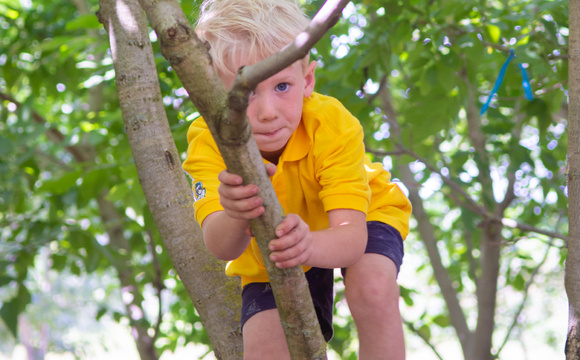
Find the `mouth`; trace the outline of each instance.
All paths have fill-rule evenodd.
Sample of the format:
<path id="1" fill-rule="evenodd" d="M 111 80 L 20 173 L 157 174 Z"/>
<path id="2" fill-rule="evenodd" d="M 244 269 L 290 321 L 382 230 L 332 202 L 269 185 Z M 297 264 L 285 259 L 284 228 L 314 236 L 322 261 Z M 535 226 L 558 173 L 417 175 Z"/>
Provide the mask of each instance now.
<path id="1" fill-rule="evenodd" d="M 282 129 L 278 129 L 271 132 L 263 132 L 257 133 L 254 135 L 258 135 L 266 137 L 272 137 L 278 134 L 281 130 Z"/>

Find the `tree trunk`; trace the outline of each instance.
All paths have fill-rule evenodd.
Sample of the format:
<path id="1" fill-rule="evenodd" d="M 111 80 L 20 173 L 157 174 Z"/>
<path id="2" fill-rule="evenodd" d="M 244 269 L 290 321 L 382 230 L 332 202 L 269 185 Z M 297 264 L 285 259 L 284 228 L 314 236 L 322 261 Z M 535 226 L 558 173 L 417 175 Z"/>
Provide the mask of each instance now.
<path id="1" fill-rule="evenodd" d="M 494 328 L 498 274 L 499 270 L 501 235 L 501 222 L 492 220 L 486 217 L 480 226 L 482 230 L 480 249 L 481 253 L 480 257 L 481 273 L 477 283 L 478 316 L 476 328 L 468 358 L 475 360 L 491 360 L 492 337 Z M 492 214 L 498 204 L 494 201 L 492 181 L 490 174 L 490 161 L 485 146 L 486 140 L 481 129 L 481 122 L 476 103 L 475 90 L 465 75 L 465 80 L 469 90 L 469 98 L 466 108 L 469 137 L 475 150 L 474 159 L 479 170 L 479 176 L 482 186 L 481 195 L 482 205 L 488 214 Z M 494 214 L 501 218 L 502 214 Z"/>
<path id="2" fill-rule="evenodd" d="M 244 68 L 244 82 L 238 76 L 234 88 L 229 94 L 214 71 L 206 48 L 196 36 L 178 3 L 173 0 L 157 1 L 139 0 L 160 40 L 162 53 L 168 59 L 197 108 L 206 121 L 230 172 L 241 175 L 245 184 L 252 183 L 260 187 L 266 213 L 250 222 L 264 259 L 292 359 L 326 359 L 326 345 L 319 326 L 303 271 L 299 266 L 288 269 L 278 269 L 269 259 L 268 242 L 275 237 L 275 227 L 282 221 L 283 212 L 264 167 L 262 158 L 253 138 L 250 126 L 245 115 L 250 91 L 261 81 L 276 73 L 307 54 L 310 48 L 339 17 L 347 1 L 331 1 L 328 10 L 320 21 L 313 21 L 307 30 L 309 35 L 306 46 L 299 47 L 292 45 L 282 52 L 258 64 Z"/>
<path id="3" fill-rule="evenodd" d="M 108 32 L 116 75 L 116 81 L 120 104 L 127 134 L 146 199 L 168 254 L 178 273 L 202 320 L 217 359 L 240 359 L 243 353 L 239 321 L 240 297 L 239 279 L 225 277 L 224 263 L 216 259 L 208 252 L 203 243 L 201 231 L 194 218 L 192 205 L 193 201 L 192 191 L 182 170 L 178 153 L 173 140 L 163 106 L 145 17 L 136 0 L 119 2 L 112 0 L 101 0 L 99 17 Z"/>
<path id="4" fill-rule="evenodd" d="M 109 239 L 109 246 L 117 252 L 112 260 L 112 265 L 117 273 L 120 282 L 123 300 L 125 307 L 126 315 L 129 319 L 133 337 L 141 360 L 155 360 L 160 359 L 154 346 L 155 333 L 153 337 L 148 334 L 148 326 L 142 324 L 139 320 L 145 312 L 143 308 L 143 294 L 140 292 L 135 279 L 135 273 L 131 264 L 131 250 L 126 237 L 124 236 L 121 216 L 115 207 L 113 203 L 105 199 L 107 192 L 103 192 L 97 199 L 99 211 Z"/>
<path id="5" fill-rule="evenodd" d="M 420 236 L 424 243 L 431 264 L 433 269 L 434 276 L 439 286 L 449 314 L 451 324 L 455 330 L 461 345 L 464 358 L 468 359 L 467 354 L 473 337 L 471 332 L 468 327 L 466 319 L 458 299 L 456 290 L 453 287 L 451 279 L 446 269 L 443 264 L 437 245 L 437 240 L 434 235 L 435 233 L 428 214 L 423 205 L 423 200 L 419 195 L 419 190 L 420 186 L 414 178 L 409 168 L 407 163 L 401 163 L 398 167 L 399 173 L 403 182 L 409 190 L 409 199 L 413 205 L 413 215 L 417 221 L 417 226 Z M 397 116 L 393 107 L 390 91 L 386 85 L 388 80 L 384 78 L 384 85 L 380 88 L 381 109 L 385 114 L 391 125 L 391 133 L 393 139 L 400 139 L 401 135 L 397 121 Z M 402 147 L 401 142 L 395 146 Z"/>
<path id="6" fill-rule="evenodd" d="M 580 0 L 569 0 L 569 105 L 568 128 L 568 167 L 569 231 L 568 253 L 565 265 L 565 286 L 569 302 L 569 310 L 568 333 L 565 350 L 567 360 L 580 360 L 580 354 L 580 41 Z"/>

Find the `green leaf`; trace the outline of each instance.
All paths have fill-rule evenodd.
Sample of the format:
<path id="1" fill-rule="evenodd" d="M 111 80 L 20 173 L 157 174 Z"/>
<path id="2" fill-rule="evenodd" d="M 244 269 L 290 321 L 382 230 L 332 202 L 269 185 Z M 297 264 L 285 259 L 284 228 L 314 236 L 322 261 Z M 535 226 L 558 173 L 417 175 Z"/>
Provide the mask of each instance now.
<path id="1" fill-rule="evenodd" d="M 31 300 L 31 296 L 29 292 L 24 285 L 20 284 L 19 285 L 17 296 L 13 298 L 8 302 L 4 302 L 0 310 L 0 317 L 4 322 L 14 337 L 18 339 L 18 315 L 24 311 L 25 307 L 29 304 Z"/>
<path id="2" fill-rule="evenodd" d="M 0 4 L 4 5 L 12 9 L 17 10 L 22 10 L 22 5 L 21 7 L 20 1 L 16 0 L 0 0 Z"/>
<path id="3" fill-rule="evenodd" d="M 20 307 L 16 298 L 12 300 L 4 303 L 0 309 L 0 317 L 4 322 L 6 326 L 10 331 L 14 338 L 18 338 L 18 332 L 17 319 L 20 312 Z"/>
<path id="4" fill-rule="evenodd" d="M 107 312 L 107 308 L 103 307 L 99 307 L 99 308 L 95 317 L 97 321 L 101 321 L 100 320 Z"/>
<path id="5" fill-rule="evenodd" d="M 39 50 L 47 52 L 52 52 L 64 45 L 71 42 L 75 40 L 76 36 L 58 36 L 60 37 L 56 37 L 43 41 L 38 47 Z"/>
<path id="6" fill-rule="evenodd" d="M 58 195 L 61 195 L 65 193 L 74 186 L 82 173 L 82 170 L 78 170 L 67 173 L 58 179 L 52 180 L 48 180 L 43 183 L 38 190 L 42 192 L 45 192 Z"/>
<path id="7" fill-rule="evenodd" d="M 425 324 L 418 329 L 418 333 L 420 333 L 426 340 L 430 340 L 431 336 L 431 331 L 429 326 Z"/>
<path id="8" fill-rule="evenodd" d="M 52 254 L 51 258 L 52 262 L 52 266 L 51 268 L 55 270 L 60 272 L 60 271 L 64 270 L 67 261 L 67 257 L 63 255 L 56 254 Z"/>
<path id="9" fill-rule="evenodd" d="M 498 43 L 501 35 L 501 30 L 498 26 L 489 24 L 484 27 L 484 29 L 486 34 L 490 39 L 492 43 Z"/>
<path id="10" fill-rule="evenodd" d="M 65 29 L 71 31 L 81 29 L 96 29 L 102 26 L 99 22 L 97 18 L 94 14 L 83 14 L 74 19 L 67 22 Z"/>
<path id="11" fill-rule="evenodd" d="M 440 314 L 433 318 L 432 322 L 443 328 L 448 327 L 450 324 L 450 320 L 448 316 L 446 315 Z"/>
<path id="12" fill-rule="evenodd" d="M 513 281 L 512 285 L 515 289 L 519 291 L 523 291 L 525 284 L 525 280 L 521 273 L 518 273 L 515 277 Z"/>
<path id="13" fill-rule="evenodd" d="M 115 202 L 124 199 L 126 196 L 131 190 L 131 189 L 127 184 L 123 183 L 118 185 L 113 186 L 113 187 L 106 196 L 107 201 Z"/>

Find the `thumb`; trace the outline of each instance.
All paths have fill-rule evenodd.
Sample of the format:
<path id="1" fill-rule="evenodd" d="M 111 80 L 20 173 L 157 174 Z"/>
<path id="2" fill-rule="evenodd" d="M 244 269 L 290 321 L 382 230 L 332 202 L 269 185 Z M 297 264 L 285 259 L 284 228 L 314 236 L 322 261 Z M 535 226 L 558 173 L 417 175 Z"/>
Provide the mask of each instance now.
<path id="1" fill-rule="evenodd" d="M 254 237 L 251 227 L 252 226 L 248 226 L 246 229 L 246 235 L 250 237 Z"/>
<path id="2" fill-rule="evenodd" d="M 277 169 L 276 165 L 275 165 L 271 163 L 266 163 L 265 165 L 268 176 L 272 176 L 276 173 Z"/>

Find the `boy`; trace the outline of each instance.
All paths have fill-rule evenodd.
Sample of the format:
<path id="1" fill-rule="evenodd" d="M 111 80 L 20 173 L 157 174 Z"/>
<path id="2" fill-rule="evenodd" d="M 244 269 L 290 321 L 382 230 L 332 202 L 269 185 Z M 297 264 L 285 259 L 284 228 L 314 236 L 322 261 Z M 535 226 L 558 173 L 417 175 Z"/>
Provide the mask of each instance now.
<path id="1" fill-rule="evenodd" d="M 309 63 L 308 56 L 259 84 L 251 95 L 247 114 L 254 136 L 281 204 L 288 215 L 276 229 L 277 238 L 270 241 L 271 259 L 280 268 L 303 265 L 323 334 L 328 342 L 332 335 L 332 306 L 333 268 L 343 268 L 346 298 L 358 330 L 360 345 L 360 359 L 404 359 L 404 341 L 398 305 L 399 292 L 396 279 L 403 255 L 403 238 L 408 234 L 408 220 L 411 210 L 410 203 L 397 186 L 389 182 L 390 175 L 378 164 L 372 164 L 365 154 L 362 129 L 358 121 L 335 99 L 315 93 L 314 61 Z M 197 195 L 195 204 L 196 218 L 202 227 L 206 246 L 218 258 L 229 261 L 226 274 L 242 278 L 242 325 L 245 359 L 289 359 L 289 354 L 261 255 L 249 229 L 249 220 L 264 213 L 257 185 L 242 186 L 242 178 L 228 172 L 203 119 L 199 118 L 192 123 L 188 132 L 188 155 L 183 167 L 193 177 Z M 237 69 L 244 65 L 251 65 L 280 50 L 307 27 L 309 20 L 293 0 L 207 0 L 203 3 L 196 30 L 201 39 L 208 42 L 215 69 L 227 88 L 231 88 Z"/>

